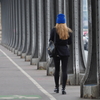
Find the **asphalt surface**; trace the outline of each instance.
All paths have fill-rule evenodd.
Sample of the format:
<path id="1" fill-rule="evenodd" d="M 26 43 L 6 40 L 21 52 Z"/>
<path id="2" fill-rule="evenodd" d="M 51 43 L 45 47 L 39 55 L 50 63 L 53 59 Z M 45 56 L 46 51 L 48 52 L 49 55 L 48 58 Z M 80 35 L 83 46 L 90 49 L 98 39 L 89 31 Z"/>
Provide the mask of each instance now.
<path id="1" fill-rule="evenodd" d="M 35 65 L 30 65 L 30 62 L 25 62 L 25 59 L 21 59 L 20 56 L 18 56 L 4 47 L 0 45 L 0 100 L 14 100 L 12 99 L 19 100 L 87 100 L 82 98 L 80 98 L 80 86 L 66 86 L 66 90 L 67 94 L 66 95 L 62 95 L 61 92 L 61 85 L 60 87 L 60 91 L 59 93 L 55 93 L 53 92 L 54 88 L 54 80 L 53 76 L 46 76 L 46 70 L 37 70 L 37 66 Z M 87 99 L 88 100 L 98 100 L 96 99 Z"/>

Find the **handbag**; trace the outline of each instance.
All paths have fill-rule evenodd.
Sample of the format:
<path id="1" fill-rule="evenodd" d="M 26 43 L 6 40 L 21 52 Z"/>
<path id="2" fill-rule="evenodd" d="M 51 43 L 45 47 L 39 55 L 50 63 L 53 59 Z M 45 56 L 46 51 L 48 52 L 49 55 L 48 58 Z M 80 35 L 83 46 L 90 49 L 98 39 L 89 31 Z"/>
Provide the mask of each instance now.
<path id="1" fill-rule="evenodd" d="M 50 57 L 54 57 L 55 55 L 55 51 L 56 47 L 55 47 L 56 35 L 56 31 L 54 37 L 54 43 L 51 39 L 49 42 L 48 49 L 47 48 L 48 52 L 48 53 Z"/>

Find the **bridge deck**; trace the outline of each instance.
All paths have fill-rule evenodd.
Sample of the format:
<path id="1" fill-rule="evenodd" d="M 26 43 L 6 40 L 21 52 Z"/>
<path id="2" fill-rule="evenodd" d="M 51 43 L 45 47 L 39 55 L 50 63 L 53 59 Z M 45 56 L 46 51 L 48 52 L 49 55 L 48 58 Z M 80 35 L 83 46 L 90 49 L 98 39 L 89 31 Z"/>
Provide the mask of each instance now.
<path id="1" fill-rule="evenodd" d="M 86 100 L 81 98 L 80 97 L 80 87 L 78 86 L 67 86 L 66 89 L 67 93 L 66 95 L 62 95 L 61 92 L 61 85 L 60 88 L 60 93 L 57 94 L 53 92 L 54 87 L 54 83 L 53 76 L 46 76 L 46 70 L 37 70 L 37 67 L 34 65 L 30 65 L 30 63 L 29 62 L 25 62 L 25 60 L 20 58 L 20 56 L 18 56 L 12 52 L 8 50 L 0 45 L 0 99 L 3 100 L 8 100 L 10 97 L 10 100 L 13 99 L 20 100 L 18 99 L 25 100 L 44 100 Z M 89 100 L 91 100 L 90 98 Z"/>

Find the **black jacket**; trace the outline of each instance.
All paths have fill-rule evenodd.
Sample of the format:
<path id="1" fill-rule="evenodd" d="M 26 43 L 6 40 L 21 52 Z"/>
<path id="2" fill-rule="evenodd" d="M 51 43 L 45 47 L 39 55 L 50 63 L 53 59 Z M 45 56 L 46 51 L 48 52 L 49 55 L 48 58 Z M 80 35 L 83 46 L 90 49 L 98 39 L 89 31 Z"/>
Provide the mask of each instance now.
<path id="1" fill-rule="evenodd" d="M 49 42 L 50 40 L 54 41 L 55 36 L 56 37 L 55 41 L 56 39 L 55 43 L 56 47 L 56 55 L 63 56 L 70 56 L 70 54 L 68 46 L 69 45 L 72 43 L 72 33 L 69 32 L 69 38 L 65 40 L 61 40 L 59 37 L 59 36 L 56 32 L 56 28 L 53 28 L 51 31 Z"/>

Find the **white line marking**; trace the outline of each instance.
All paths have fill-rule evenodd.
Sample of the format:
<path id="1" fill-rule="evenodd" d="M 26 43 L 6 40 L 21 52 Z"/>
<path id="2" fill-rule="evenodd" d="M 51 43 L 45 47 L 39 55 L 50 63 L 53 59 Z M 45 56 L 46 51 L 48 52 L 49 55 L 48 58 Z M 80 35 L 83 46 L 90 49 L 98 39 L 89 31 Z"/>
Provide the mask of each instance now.
<path id="1" fill-rule="evenodd" d="M 46 95 L 51 99 L 49 100 L 57 100 L 55 98 L 44 89 L 41 87 L 43 86 L 41 86 L 29 75 L 20 67 L 10 58 L 7 54 L 0 49 L 1 52 L 14 64 L 24 75 L 28 77 L 28 79 L 32 81 L 37 87 L 39 90 L 40 90 Z"/>
<path id="2" fill-rule="evenodd" d="M 5 95 L 7 96 L 0 96 L 0 99 L 4 99 L 8 100 L 11 99 L 9 100 L 14 99 L 39 99 L 40 97 L 33 95 L 34 96 L 29 95 L 31 96 L 19 95 L 13 95 L 9 96 Z"/>

